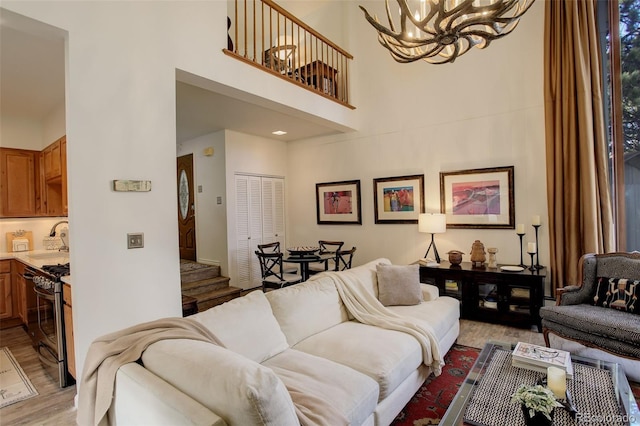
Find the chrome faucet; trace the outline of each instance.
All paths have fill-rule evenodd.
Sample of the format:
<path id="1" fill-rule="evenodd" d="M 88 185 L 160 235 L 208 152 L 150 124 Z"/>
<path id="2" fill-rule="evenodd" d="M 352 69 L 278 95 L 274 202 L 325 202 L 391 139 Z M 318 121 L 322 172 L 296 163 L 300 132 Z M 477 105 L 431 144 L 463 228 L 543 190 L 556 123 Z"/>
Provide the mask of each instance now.
<path id="1" fill-rule="evenodd" d="M 68 225 L 68 221 L 64 220 L 62 221 L 58 221 L 60 222 L 55 223 L 51 229 L 49 237 L 54 237 L 56 234 L 56 230 L 57 226 L 63 223 L 67 223 Z"/>
<path id="2" fill-rule="evenodd" d="M 62 233 L 60 236 L 61 239 L 63 244 L 59 249 L 59 251 L 69 251 L 69 248 L 67 242 L 65 241 L 68 237 L 67 233 Z M 50 237 L 54 237 L 56 234 L 56 230 L 57 226 L 63 223 L 68 223 L 67 219 L 56 223 L 52 226 L 50 233 Z"/>

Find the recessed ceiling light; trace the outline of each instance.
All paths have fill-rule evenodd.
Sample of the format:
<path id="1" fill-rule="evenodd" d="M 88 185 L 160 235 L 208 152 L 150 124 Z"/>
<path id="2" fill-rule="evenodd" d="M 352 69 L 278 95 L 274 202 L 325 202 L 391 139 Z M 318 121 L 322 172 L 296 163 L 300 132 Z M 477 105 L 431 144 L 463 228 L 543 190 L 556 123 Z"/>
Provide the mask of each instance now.
<path id="1" fill-rule="evenodd" d="M 287 132 L 286 131 L 278 130 L 273 132 L 271 133 L 278 136 L 279 136 L 287 134 Z"/>

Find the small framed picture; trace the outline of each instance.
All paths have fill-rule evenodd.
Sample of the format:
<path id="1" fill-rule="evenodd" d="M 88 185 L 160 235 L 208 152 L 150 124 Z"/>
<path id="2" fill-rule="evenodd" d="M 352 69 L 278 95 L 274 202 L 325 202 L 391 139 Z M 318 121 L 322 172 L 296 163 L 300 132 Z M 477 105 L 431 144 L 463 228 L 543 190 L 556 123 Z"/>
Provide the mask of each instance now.
<path id="1" fill-rule="evenodd" d="M 446 214 L 447 228 L 462 228 L 515 229 L 514 194 L 514 166 L 502 167 L 440 172 L 441 213 Z"/>
<path id="2" fill-rule="evenodd" d="M 361 209 L 360 180 L 323 183 L 316 183 L 317 213 L 317 224 L 362 224 Z"/>
<path id="3" fill-rule="evenodd" d="M 423 191 L 424 183 L 424 175 L 413 175 L 409 176 L 405 176 L 382 178 L 374 179 L 374 198 L 375 220 L 376 224 L 398 223 L 417 224 L 419 214 L 425 212 Z"/>

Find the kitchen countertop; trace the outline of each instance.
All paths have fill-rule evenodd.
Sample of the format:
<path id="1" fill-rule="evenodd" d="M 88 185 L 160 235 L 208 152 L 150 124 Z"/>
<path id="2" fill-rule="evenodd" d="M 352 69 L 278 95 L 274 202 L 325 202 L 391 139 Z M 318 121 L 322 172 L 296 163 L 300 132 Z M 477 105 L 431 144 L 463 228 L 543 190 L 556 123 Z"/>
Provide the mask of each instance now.
<path id="1" fill-rule="evenodd" d="M 37 269 L 41 270 L 44 265 L 48 265 L 65 264 L 69 262 L 69 252 L 65 252 L 54 250 L 31 250 L 33 251 L 17 252 L 0 252 L 0 260 L 6 260 L 17 259 L 28 265 Z M 70 275 L 61 278 L 61 281 L 70 284 L 71 279 Z"/>

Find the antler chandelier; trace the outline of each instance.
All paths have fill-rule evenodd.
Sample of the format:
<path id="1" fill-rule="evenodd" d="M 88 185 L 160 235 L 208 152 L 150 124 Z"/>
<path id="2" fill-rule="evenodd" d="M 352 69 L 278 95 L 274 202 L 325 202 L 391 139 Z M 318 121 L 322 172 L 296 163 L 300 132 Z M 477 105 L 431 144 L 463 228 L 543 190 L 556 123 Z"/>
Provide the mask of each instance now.
<path id="1" fill-rule="evenodd" d="M 367 20 L 378 32 L 378 41 L 390 51 L 393 58 L 399 63 L 407 63 L 422 59 L 430 63 L 439 64 L 454 62 L 457 57 L 465 53 L 472 47 L 485 48 L 494 40 L 509 34 L 517 25 L 521 16 L 529 9 L 534 0 L 398 0 L 400 19 L 399 31 L 392 17 L 389 0 L 385 0 L 386 10 L 390 28 L 384 27 L 378 20 L 377 16 L 371 16 L 364 7 L 360 6 Z"/>

